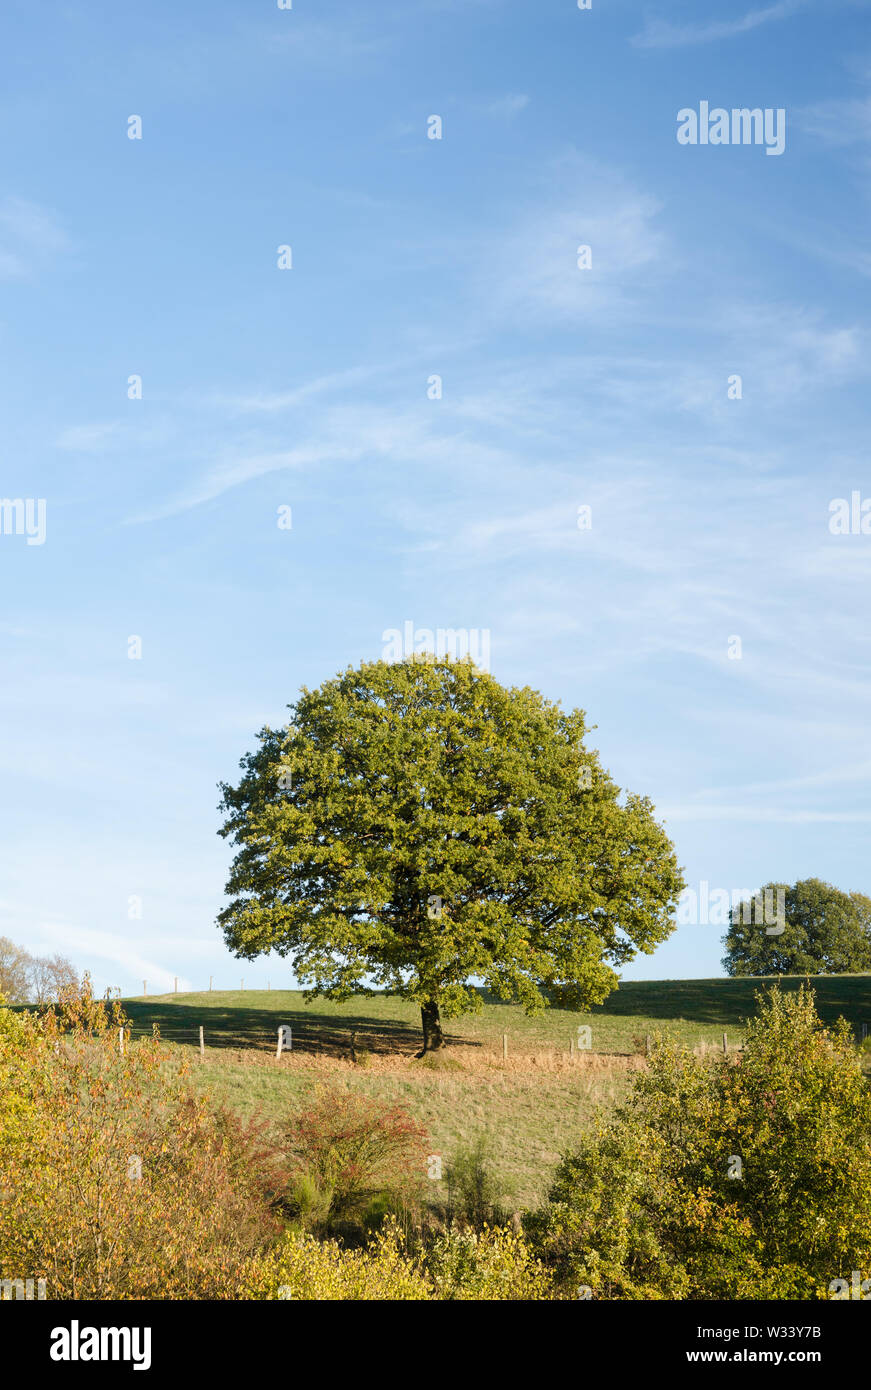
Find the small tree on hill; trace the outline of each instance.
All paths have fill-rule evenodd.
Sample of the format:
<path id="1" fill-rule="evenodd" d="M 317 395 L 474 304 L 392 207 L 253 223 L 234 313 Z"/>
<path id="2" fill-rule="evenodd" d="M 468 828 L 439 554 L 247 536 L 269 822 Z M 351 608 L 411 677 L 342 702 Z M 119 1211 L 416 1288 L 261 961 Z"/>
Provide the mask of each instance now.
<path id="1" fill-rule="evenodd" d="M 735 976 L 789 974 L 863 973 L 871 970 L 871 899 L 858 892 L 845 893 L 816 878 L 801 880 L 791 887 L 784 884 L 767 884 L 756 898 L 765 902 L 776 901 L 778 893 L 783 894 L 784 912 L 782 920 L 775 925 L 770 912 L 758 913 L 750 903 L 739 904 L 730 911 L 730 925 L 724 940 L 726 954 L 722 963 L 728 975 Z"/>
<path id="2" fill-rule="evenodd" d="M 380 987 L 420 1004 L 425 1051 L 442 1045 L 441 1018 L 479 1007 L 478 979 L 499 998 L 519 1001 L 531 1012 L 549 1003 L 575 1010 L 603 1000 L 618 982 L 613 969 L 641 951 L 649 953 L 674 930 L 670 915 L 683 885 L 673 848 L 646 798 L 629 795 L 621 802 L 619 789 L 584 745 L 585 719 L 580 710 L 567 714 L 530 688 L 507 689 L 469 662 L 432 661 L 365 664 L 299 696 L 289 729 L 261 731 L 258 749 L 242 758 L 239 785 L 222 784 L 223 834 L 238 846 L 227 888 L 233 899 L 219 917 L 229 947 L 246 959 L 271 950 L 291 956 L 297 977 L 315 994 L 339 1000 Z"/>

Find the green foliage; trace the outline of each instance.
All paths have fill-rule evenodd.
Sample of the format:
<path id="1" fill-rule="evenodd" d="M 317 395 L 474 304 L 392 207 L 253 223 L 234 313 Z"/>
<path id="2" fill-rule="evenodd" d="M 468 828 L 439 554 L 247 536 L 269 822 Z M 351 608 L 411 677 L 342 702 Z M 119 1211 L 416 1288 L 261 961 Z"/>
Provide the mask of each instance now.
<path id="1" fill-rule="evenodd" d="M 244 1298 L 293 1298 L 306 1301 L 337 1300 L 392 1301 L 423 1300 L 429 1297 L 429 1287 L 423 1274 L 404 1254 L 399 1235 L 393 1227 L 388 1227 L 370 1246 L 361 1250 L 346 1250 L 334 1240 L 319 1241 L 307 1234 L 289 1232 L 269 1254 L 252 1259 L 240 1272 Z"/>
<path id="2" fill-rule="evenodd" d="M 9 1044 L 14 1039 L 23 1039 L 26 1035 L 26 1020 L 23 1014 L 12 1010 L 8 1006 L 9 1002 L 1 991 L 0 993 L 0 1034 Z"/>
<path id="3" fill-rule="evenodd" d="M 534 1255 L 521 1234 L 504 1228 L 484 1229 L 480 1232 L 451 1228 L 435 1238 L 425 1258 L 426 1271 L 432 1281 L 435 1297 L 441 1300 L 485 1301 L 518 1300 L 525 1301 L 547 1299 L 555 1296 L 551 1278 L 546 1268 Z"/>
<path id="4" fill-rule="evenodd" d="M 775 904 L 779 892 L 783 894 L 784 909 L 783 930 L 777 932 L 769 911 L 761 921 L 762 914 L 749 902 L 737 905 L 729 914 L 730 925 L 724 940 L 726 955 L 723 960 L 724 969 L 731 976 L 798 974 L 810 975 L 871 972 L 871 899 L 858 892 L 845 893 L 818 879 L 801 880 L 791 887 L 784 884 L 767 884 L 757 897 Z"/>
<path id="5" fill-rule="evenodd" d="M 505 1224 L 507 1216 L 504 1204 L 505 1195 L 490 1166 L 490 1144 L 486 1136 L 480 1135 L 474 1142 L 459 1149 L 447 1166 L 445 1176 L 448 1195 L 447 1214 L 448 1220 L 481 1233 L 485 1227 L 496 1227 Z"/>
<path id="6" fill-rule="evenodd" d="M 398 1223 L 388 1220 L 379 1235 L 365 1248 L 347 1250 L 335 1241 L 318 1241 L 307 1235 L 288 1233 L 270 1253 L 252 1259 L 239 1274 L 245 1297 L 254 1299 L 337 1300 L 473 1300 L 480 1301 L 545 1299 L 554 1295 L 547 1271 L 533 1256 L 521 1236 L 505 1229 L 485 1230 L 480 1234 L 451 1230 L 437 1237 L 422 1256 L 414 1260 L 407 1252 Z"/>
<path id="7" fill-rule="evenodd" d="M 427 1300 L 432 1294 L 423 1272 L 405 1255 L 397 1228 L 389 1224 L 370 1247 L 348 1250 L 332 1240 L 319 1241 L 310 1235 L 289 1231 L 269 1254 L 253 1258 L 239 1273 L 243 1289 L 242 1297 L 258 1300 L 285 1299 L 312 1301 L 392 1301 Z"/>
<path id="8" fill-rule="evenodd" d="M 481 997 L 470 981 L 478 978 L 498 999 L 517 1000 L 533 1013 L 549 1003 L 574 1010 L 604 999 L 618 982 L 614 970 L 640 951 L 650 953 L 674 928 L 669 916 L 683 884 L 672 847 L 646 798 L 621 793 L 583 742 L 586 730 L 582 712 L 566 713 L 529 688 L 507 689 L 465 660 L 365 664 L 300 695 L 288 730 L 262 730 L 258 749 L 242 759 L 239 786 L 222 785 L 223 834 L 238 846 L 227 888 L 233 899 L 219 916 L 228 946 L 249 959 L 271 950 L 292 957 L 294 972 L 316 994 L 340 1001 L 373 988 L 387 989 L 430 1010 L 433 1045 L 439 1043 L 438 1018 L 478 1009 Z"/>
<path id="9" fill-rule="evenodd" d="M 665 1042 L 656 1046 L 649 1071 L 639 1074 L 628 1102 L 560 1164 L 547 1207 L 527 1220 L 534 1245 L 565 1286 L 588 1285 L 596 1298 L 825 1298 L 830 1281 L 854 1270 L 871 1271 L 871 1095 L 846 1023 L 827 1031 L 816 1014 L 811 990 L 784 995 L 774 988 L 749 1025 L 744 1052 L 709 1065 Z"/>
<path id="10" fill-rule="evenodd" d="M 483 1300 L 577 1298 L 586 1285 L 595 1298 L 825 1299 L 835 1278 L 871 1277 L 871 1091 L 846 1024 L 825 1028 L 816 1013 L 811 990 L 758 996 L 759 1016 L 748 1023 L 744 1051 L 707 1062 L 659 1038 L 647 1070 L 636 1073 L 630 1098 L 561 1161 L 545 1208 L 527 1218 L 525 1234 L 504 1228 L 503 1196 L 493 1180 L 484 1143 L 461 1150 L 448 1168 L 449 1226 L 435 1233 L 420 1209 L 427 1136 L 399 1106 L 326 1090 L 290 1121 L 279 1153 L 259 1132 L 193 1095 L 187 1078 L 156 1036 L 118 1046 L 121 1010 L 94 1000 L 87 987 L 40 1014 L 0 1009 L 0 1269 L 21 1278 L 47 1278 L 50 1297 L 127 1298 L 258 1298 Z M 282 1233 L 274 1213 L 275 1193 L 297 1227 Z M 130 1156 L 142 1158 L 141 1178 L 130 1180 Z"/>

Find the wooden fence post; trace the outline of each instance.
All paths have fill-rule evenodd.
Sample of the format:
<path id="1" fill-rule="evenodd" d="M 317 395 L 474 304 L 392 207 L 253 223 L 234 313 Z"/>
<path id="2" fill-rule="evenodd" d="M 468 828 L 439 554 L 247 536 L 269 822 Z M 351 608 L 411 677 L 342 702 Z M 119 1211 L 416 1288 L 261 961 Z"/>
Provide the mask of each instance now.
<path id="1" fill-rule="evenodd" d="M 199 1041 L 201 1061 L 205 1061 L 204 1034 L 204 1030 L 202 1025 L 199 1026 Z"/>
<path id="2" fill-rule="evenodd" d="M 727 1034 L 725 1031 L 723 1034 L 723 1051 L 724 1055 L 728 1055 L 728 1049 Z"/>
<path id="3" fill-rule="evenodd" d="M 508 1037 L 507 1033 L 503 1033 L 502 1040 L 503 1060 L 506 1060 L 508 1055 Z"/>
<path id="4" fill-rule="evenodd" d="M 147 997 L 147 981 L 143 980 L 143 997 Z"/>

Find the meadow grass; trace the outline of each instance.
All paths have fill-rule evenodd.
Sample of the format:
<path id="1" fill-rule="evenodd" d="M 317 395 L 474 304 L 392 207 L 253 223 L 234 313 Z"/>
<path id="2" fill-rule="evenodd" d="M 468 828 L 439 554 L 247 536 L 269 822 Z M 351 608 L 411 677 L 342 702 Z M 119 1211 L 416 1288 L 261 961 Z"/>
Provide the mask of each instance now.
<path id="1" fill-rule="evenodd" d="M 737 1044 L 743 1036 L 743 1022 L 755 1013 L 756 993 L 775 983 L 785 990 L 795 990 L 807 979 L 803 975 L 761 978 L 626 982 L 621 984 L 602 1005 L 581 1013 L 551 1008 L 531 1018 L 518 1006 L 496 1002 L 483 992 L 481 1012 L 444 1022 L 450 1048 L 465 1053 L 500 1050 L 503 1033 L 508 1035 L 510 1054 L 554 1049 L 567 1053 L 580 1025 L 591 1027 L 593 1052 L 628 1055 L 641 1050 L 645 1036 L 665 1030 L 686 1046 L 720 1043 L 723 1030 L 731 1030 Z M 155 1021 L 166 1041 L 195 1041 L 201 1023 L 207 1031 L 210 1047 L 274 1049 L 278 1024 L 292 1026 L 295 1050 L 325 1056 L 343 1056 L 355 1032 L 358 1046 L 378 1055 L 412 1055 L 420 1047 L 420 1015 L 416 1005 L 388 995 L 356 996 L 343 1004 L 321 999 L 306 1003 L 300 990 L 241 991 L 169 994 L 123 1000 L 135 1035 L 150 1031 Z M 871 1027 L 871 974 L 811 977 L 820 1016 L 829 1023 L 843 1014 L 858 1032 L 863 1021 Z"/>
<path id="2" fill-rule="evenodd" d="M 580 1013 L 554 1009 L 528 1018 L 520 1008 L 483 997 L 481 1012 L 445 1023 L 449 1046 L 437 1057 L 415 1060 L 420 1043 L 420 1012 L 411 1004 L 387 995 L 360 996 L 341 1004 L 319 999 L 306 1004 L 301 991 L 248 991 L 185 993 L 123 1000 L 134 1038 L 149 1033 L 156 1022 L 162 1037 L 192 1062 L 196 1085 L 245 1116 L 258 1115 L 278 1125 L 324 1084 L 404 1105 L 431 1135 L 431 1151 L 449 1160 L 458 1149 L 486 1135 L 493 1169 L 510 1204 L 529 1207 L 543 1196 L 557 1158 L 588 1129 L 597 1108 L 608 1111 L 625 1093 L 633 1071 L 643 1066 L 646 1037 L 664 1033 L 696 1051 L 719 1050 L 726 1030 L 730 1049 L 741 1046 L 744 1021 L 755 1012 L 755 994 L 775 979 L 714 979 L 622 983 L 602 1006 Z M 871 1023 L 871 976 L 827 976 L 813 980 L 819 1014 L 828 1022 L 845 1015 L 859 1034 L 861 1022 Z M 293 1050 L 275 1059 L 278 1024 L 293 1028 Z M 591 1028 L 591 1050 L 571 1053 L 570 1045 L 583 1025 Z M 805 977 L 781 977 L 783 989 L 797 989 Z M 207 1055 L 200 1065 L 197 1039 L 203 1025 Z M 508 1041 L 507 1061 L 502 1054 L 503 1033 Z"/>

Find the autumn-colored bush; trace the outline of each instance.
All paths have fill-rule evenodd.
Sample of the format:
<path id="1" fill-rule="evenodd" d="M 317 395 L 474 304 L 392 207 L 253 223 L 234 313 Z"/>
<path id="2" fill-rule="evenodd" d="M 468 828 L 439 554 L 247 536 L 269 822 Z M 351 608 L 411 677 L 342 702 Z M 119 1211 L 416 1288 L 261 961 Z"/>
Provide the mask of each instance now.
<path id="1" fill-rule="evenodd" d="M 378 1235 L 364 1248 L 344 1248 L 335 1240 L 319 1240 L 306 1232 L 288 1232 L 269 1253 L 253 1259 L 239 1272 L 245 1291 L 242 1296 L 253 1299 L 338 1300 L 425 1300 L 432 1296 L 431 1287 L 420 1267 L 405 1252 L 400 1231 L 393 1218 L 388 1218 Z"/>
<path id="2" fill-rule="evenodd" d="M 489 1301 L 506 1300 L 539 1300 L 555 1296 L 548 1273 L 532 1254 L 521 1235 L 507 1229 L 486 1229 L 480 1233 L 451 1229 L 435 1237 L 417 1257 L 409 1253 L 404 1234 L 395 1218 L 389 1218 L 367 1247 L 348 1249 L 331 1240 L 319 1241 L 307 1233 L 289 1232 L 271 1252 L 251 1260 L 240 1274 L 246 1290 L 244 1296 L 252 1299 Z"/>
<path id="3" fill-rule="evenodd" d="M 759 1015 L 749 1023 L 743 1052 L 705 1062 L 664 1042 L 656 1045 L 648 1072 L 637 1074 L 629 1100 L 561 1162 L 545 1208 L 527 1219 L 526 1228 L 536 1250 L 567 1289 L 585 1288 L 593 1298 L 826 1298 L 832 1282 L 857 1270 L 871 1276 L 871 1088 L 862 1073 L 859 1054 L 846 1023 L 827 1029 L 815 1012 L 813 991 L 784 994 L 776 989 L 758 997 Z"/>
<path id="4" fill-rule="evenodd" d="M 341 1235 L 346 1241 L 361 1240 L 391 1212 L 407 1215 L 419 1206 L 428 1145 L 427 1133 L 401 1106 L 391 1105 L 335 1088 L 320 1088 L 313 1101 L 295 1114 L 283 1128 L 281 1145 L 285 1158 L 287 1175 L 280 1203 L 281 1209 L 304 1229 L 324 1235 Z"/>
<path id="5" fill-rule="evenodd" d="M 505 1227 L 485 1228 L 480 1231 L 448 1229 L 433 1240 L 426 1254 L 425 1267 L 436 1299 L 456 1301 L 523 1301 L 549 1299 L 556 1296 L 550 1273 L 530 1248 L 523 1235 Z"/>
<path id="6" fill-rule="evenodd" d="M 268 1152 L 257 1129 L 198 1099 L 158 1037 L 131 1043 L 119 1006 L 94 1001 L 87 980 L 82 990 L 70 991 L 61 1006 L 43 1013 L 16 1016 L 0 1007 L 0 1278 L 45 1278 L 48 1298 L 151 1299 L 235 1298 L 238 1266 L 266 1244 L 278 1228 L 267 1201 Z"/>

